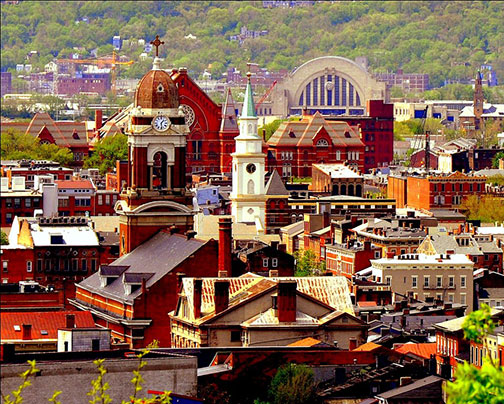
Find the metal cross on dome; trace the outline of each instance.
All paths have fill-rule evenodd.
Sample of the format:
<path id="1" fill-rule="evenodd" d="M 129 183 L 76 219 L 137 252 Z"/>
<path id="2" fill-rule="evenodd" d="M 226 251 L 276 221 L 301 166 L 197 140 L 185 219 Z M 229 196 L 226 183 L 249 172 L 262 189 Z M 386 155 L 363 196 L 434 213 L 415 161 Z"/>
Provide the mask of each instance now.
<path id="1" fill-rule="evenodd" d="M 159 37 L 159 35 L 156 35 L 155 39 L 149 43 L 156 47 L 156 57 L 158 57 L 158 54 L 159 46 L 164 44 L 165 42 L 160 40 Z"/>

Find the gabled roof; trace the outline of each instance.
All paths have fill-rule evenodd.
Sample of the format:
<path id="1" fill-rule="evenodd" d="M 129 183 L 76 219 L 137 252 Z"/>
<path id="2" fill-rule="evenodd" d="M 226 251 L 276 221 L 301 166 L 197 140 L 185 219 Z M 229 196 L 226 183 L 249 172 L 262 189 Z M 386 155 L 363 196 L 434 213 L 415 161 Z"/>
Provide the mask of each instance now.
<path id="1" fill-rule="evenodd" d="M 269 196 L 277 195 L 278 196 L 288 196 L 290 195 L 285 186 L 277 170 L 273 170 L 272 174 L 266 186 L 265 190 L 265 194 Z"/>
<path id="2" fill-rule="evenodd" d="M 75 324 L 77 328 L 95 328 L 95 324 L 91 313 L 87 311 L 62 311 L 48 312 L 41 311 L 39 312 L 1 312 L 1 338 L 2 344 L 11 340 L 22 340 L 23 332 L 23 324 L 29 324 L 32 326 L 31 331 L 32 340 L 53 340 L 57 339 L 57 329 L 66 327 L 66 315 L 71 314 L 75 316 Z"/>
<path id="3" fill-rule="evenodd" d="M 80 288 L 91 291 L 100 295 L 111 297 L 120 301 L 131 302 L 142 293 L 141 288 L 128 295 L 126 294 L 123 282 L 125 274 L 145 274 L 146 270 L 153 274 L 146 279 L 146 287 L 150 287 L 168 274 L 184 261 L 194 254 L 208 242 L 197 239 L 189 239 L 185 236 L 177 234 L 170 234 L 169 232 L 162 230 L 153 237 L 139 246 L 129 253 L 119 258 L 107 267 L 125 266 L 129 267 L 117 279 L 104 287 L 101 286 L 100 277 L 100 273 L 96 272 L 78 284 Z"/>
<path id="4" fill-rule="evenodd" d="M 267 143 L 272 146 L 279 145 L 306 146 L 313 147 L 313 140 L 318 133 L 323 129 L 330 139 L 334 146 L 364 146 L 358 134 L 348 123 L 340 121 L 331 121 L 325 120 L 323 116 L 318 112 L 310 116 L 305 116 L 299 121 L 288 121 L 282 122 L 277 130 L 270 138 Z"/>
<path id="5" fill-rule="evenodd" d="M 373 342 L 368 342 L 362 345 L 361 345 L 355 349 L 354 350 L 354 351 L 371 352 L 375 350 L 383 348 L 382 346 L 377 344 Z"/>
<path id="6" fill-rule="evenodd" d="M 303 232 L 304 232 L 304 221 L 298 221 L 287 226 L 283 227 L 280 229 L 281 233 L 284 233 L 290 236 L 294 236 Z"/>
<path id="7" fill-rule="evenodd" d="M 226 278 L 229 282 L 229 307 L 235 306 L 260 294 L 276 287 L 280 280 L 295 280 L 297 284 L 297 291 L 333 309 L 340 314 L 345 313 L 354 315 L 353 307 L 350 298 L 347 279 L 342 277 L 264 277 L 253 274 L 246 274 L 237 278 Z M 214 296 L 214 282 L 223 278 L 202 278 L 201 307 L 202 321 L 206 321 L 215 315 Z M 191 318 L 194 318 L 193 307 L 194 287 L 193 278 L 183 278 L 182 283 L 182 290 L 187 299 Z M 265 317 L 250 319 L 250 321 L 264 322 L 271 318 L 270 314 L 263 313 Z M 302 321 L 311 321 L 301 314 Z M 330 321 L 334 318 L 327 318 L 323 321 Z M 313 323 L 322 319 L 313 319 Z"/>
<path id="8" fill-rule="evenodd" d="M 329 346 L 329 345 L 321 341 L 311 337 L 307 337 L 307 338 L 302 339 L 288 345 L 288 346 L 295 347 L 302 347 Z"/>

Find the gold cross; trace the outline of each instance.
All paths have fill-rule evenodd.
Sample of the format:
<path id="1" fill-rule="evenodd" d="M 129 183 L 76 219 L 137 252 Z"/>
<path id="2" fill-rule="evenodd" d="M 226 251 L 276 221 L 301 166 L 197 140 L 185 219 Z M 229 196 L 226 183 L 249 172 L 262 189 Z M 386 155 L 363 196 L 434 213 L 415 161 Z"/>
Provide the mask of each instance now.
<path id="1" fill-rule="evenodd" d="M 159 37 L 159 35 L 156 35 L 155 40 L 151 41 L 150 44 L 154 45 L 156 48 L 156 57 L 158 57 L 158 51 L 159 46 L 164 44 L 165 42 L 160 40 Z"/>

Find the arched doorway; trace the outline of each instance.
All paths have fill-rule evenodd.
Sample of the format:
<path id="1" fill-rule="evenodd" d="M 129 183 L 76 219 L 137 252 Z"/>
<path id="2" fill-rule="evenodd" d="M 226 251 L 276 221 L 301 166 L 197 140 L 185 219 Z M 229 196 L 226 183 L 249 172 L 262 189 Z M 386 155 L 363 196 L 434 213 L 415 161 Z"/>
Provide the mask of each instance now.
<path id="1" fill-rule="evenodd" d="M 153 162 L 152 181 L 152 189 L 158 189 L 167 188 L 167 153 L 160 151 L 154 154 Z"/>

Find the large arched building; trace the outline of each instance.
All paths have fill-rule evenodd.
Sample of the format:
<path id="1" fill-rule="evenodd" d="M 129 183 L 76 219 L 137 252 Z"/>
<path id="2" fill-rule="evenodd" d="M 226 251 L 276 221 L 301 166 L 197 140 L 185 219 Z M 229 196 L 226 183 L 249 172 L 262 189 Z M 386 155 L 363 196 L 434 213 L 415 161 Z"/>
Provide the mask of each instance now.
<path id="1" fill-rule="evenodd" d="M 310 60 L 294 70 L 281 82 L 277 84 L 272 94 L 272 114 L 285 117 L 292 115 L 301 115 L 302 110 L 305 106 L 310 114 L 318 111 L 324 115 L 364 115 L 366 111 L 366 101 L 371 100 L 381 100 L 388 101 L 388 94 L 386 84 L 375 80 L 364 67 L 351 60 L 337 56 L 325 56 Z"/>

